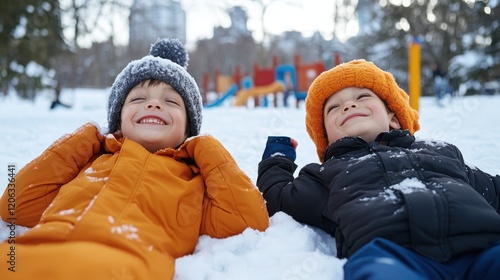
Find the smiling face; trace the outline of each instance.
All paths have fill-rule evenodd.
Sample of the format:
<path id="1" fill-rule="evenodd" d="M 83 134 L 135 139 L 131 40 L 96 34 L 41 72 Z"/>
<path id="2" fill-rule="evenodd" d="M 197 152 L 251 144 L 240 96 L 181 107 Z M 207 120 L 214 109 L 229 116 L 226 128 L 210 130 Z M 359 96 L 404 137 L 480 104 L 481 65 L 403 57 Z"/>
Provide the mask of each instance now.
<path id="1" fill-rule="evenodd" d="M 327 135 L 329 145 L 341 138 L 346 136 L 359 137 L 368 142 L 373 141 L 381 132 L 385 132 L 391 129 L 400 129 L 401 126 L 394 113 L 390 112 L 383 101 L 371 90 L 362 88 L 349 87 L 343 89 L 332 95 L 326 100 L 323 112 L 324 124 Z"/>
<path id="2" fill-rule="evenodd" d="M 182 144 L 187 137 L 187 115 L 185 105 L 182 98 L 176 90 L 166 83 L 148 80 L 136 86 L 131 90 L 126 99 L 123 106 L 121 116 L 121 131 L 124 136 L 144 146 L 147 150 L 153 153 L 157 151 L 168 147 L 175 148 Z"/>

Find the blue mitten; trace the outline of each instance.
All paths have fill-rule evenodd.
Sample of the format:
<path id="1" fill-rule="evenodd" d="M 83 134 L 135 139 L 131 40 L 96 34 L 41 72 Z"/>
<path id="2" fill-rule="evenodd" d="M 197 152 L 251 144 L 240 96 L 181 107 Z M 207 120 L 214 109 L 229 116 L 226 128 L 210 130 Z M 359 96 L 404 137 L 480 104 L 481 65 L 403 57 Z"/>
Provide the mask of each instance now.
<path id="1" fill-rule="evenodd" d="M 296 152 L 290 137 L 282 136 L 269 136 L 267 141 L 265 150 L 262 157 L 262 161 L 270 157 L 283 156 L 295 161 L 296 157 Z"/>

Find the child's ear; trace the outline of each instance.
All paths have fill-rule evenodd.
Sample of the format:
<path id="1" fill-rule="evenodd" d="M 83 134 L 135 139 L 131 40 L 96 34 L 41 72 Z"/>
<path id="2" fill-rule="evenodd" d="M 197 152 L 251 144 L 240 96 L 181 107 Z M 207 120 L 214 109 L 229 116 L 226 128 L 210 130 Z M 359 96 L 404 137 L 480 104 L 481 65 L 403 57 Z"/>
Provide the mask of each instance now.
<path id="1" fill-rule="evenodd" d="M 389 115 L 390 117 L 390 121 L 389 123 L 390 129 L 401 129 L 401 125 L 399 121 L 394 113 L 390 113 Z"/>

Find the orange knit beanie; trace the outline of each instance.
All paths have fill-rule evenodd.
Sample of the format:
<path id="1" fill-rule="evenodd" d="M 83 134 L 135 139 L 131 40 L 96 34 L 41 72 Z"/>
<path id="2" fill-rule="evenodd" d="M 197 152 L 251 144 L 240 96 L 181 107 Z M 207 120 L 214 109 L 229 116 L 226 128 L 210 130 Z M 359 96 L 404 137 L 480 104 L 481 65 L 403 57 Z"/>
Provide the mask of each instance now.
<path id="1" fill-rule="evenodd" d="M 395 114 L 403 129 L 407 130 L 412 134 L 420 129 L 418 121 L 419 115 L 417 111 L 410 107 L 408 94 L 398 86 L 393 76 L 389 73 L 380 69 L 373 63 L 360 59 L 341 64 L 329 70 L 322 73 L 317 77 L 309 88 L 305 103 L 306 111 L 306 115 L 305 119 L 307 131 L 315 144 L 320 161 L 324 163 L 324 154 L 328 145 L 328 142 L 324 126 L 323 113 L 325 101 L 333 94 L 345 88 L 350 87 L 365 88 L 369 89 L 379 96 Z"/>

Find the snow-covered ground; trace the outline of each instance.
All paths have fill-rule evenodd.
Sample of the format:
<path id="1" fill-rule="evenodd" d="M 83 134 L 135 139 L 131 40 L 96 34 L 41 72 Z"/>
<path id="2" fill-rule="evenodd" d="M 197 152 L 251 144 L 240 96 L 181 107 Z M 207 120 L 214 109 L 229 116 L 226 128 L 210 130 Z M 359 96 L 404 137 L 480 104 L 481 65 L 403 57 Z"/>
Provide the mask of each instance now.
<path id="1" fill-rule="evenodd" d="M 335 257 L 335 244 L 333 239 L 321 231 L 298 223 L 285 214 L 279 213 L 271 218 L 271 225 L 264 233 L 248 230 L 239 235 L 221 240 L 213 239 L 205 236 L 201 237 L 194 254 L 180 258 L 176 263 L 176 279 L 316 279 L 342 279 L 343 274 L 342 267 L 345 261 Z M 72 109 L 49 110 L 51 96 L 47 93 L 42 95 L 34 102 L 19 101 L 15 96 L 0 98 L 0 183 L 1 192 L 7 184 L 8 164 L 14 164 L 18 170 L 41 153 L 55 140 L 66 133 L 72 132 L 84 123 L 90 121 L 106 126 L 106 106 L 108 90 L 97 90 L 79 89 L 75 90 L 63 90 L 62 100 L 74 105 Z M 315 149 L 305 130 L 303 105 L 300 109 L 292 108 L 236 108 L 226 105 L 205 109 L 202 133 L 212 134 L 221 141 L 232 154 L 240 166 L 256 182 L 257 165 L 260 160 L 268 135 L 288 135 L 299 141 L 296 163 L 301 167 L 310 162 L 318 162 Z M 444 107 L 437 106 L 433 98 L 425 97 L 420 100 L 421 130 L 416 133 L 417 138 L 443 140 L 457 145 L 461 150 L 467 163 L 491 174 L 500 174 L 500 95 L 492 96 L 471 96 L 456 98 Z M 0 221 L 0 240 L 6 239 L 10 233 L 4 222 Z M 24 231 L 23 227 L 16 227 L 19 232 Z"/>

